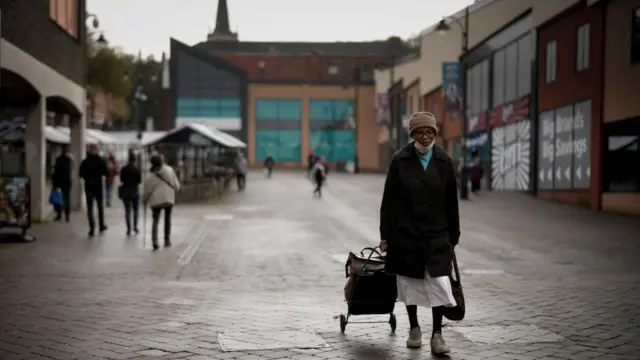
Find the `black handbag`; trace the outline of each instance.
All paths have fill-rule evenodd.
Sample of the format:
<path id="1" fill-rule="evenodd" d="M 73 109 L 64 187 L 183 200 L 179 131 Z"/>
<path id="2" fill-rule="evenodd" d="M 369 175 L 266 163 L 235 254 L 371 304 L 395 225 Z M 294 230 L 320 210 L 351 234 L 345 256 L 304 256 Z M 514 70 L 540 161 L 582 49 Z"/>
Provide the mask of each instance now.
<path id="1" fill-rule="evenodd" d="M 453 296 L 455 300 L 457 305 L 454 307 L 445 307 L 444 315 L 448 320 L 455 321 L 460 321 L 464 319 L 466 307 L 465 304 L 465 300 L 460 278 L 460 274 L 457 261 L 456 255 L 454 250 L 452 248 L 452 260 L 455 279 L 450 274 L 449 276 L 451 283 Z"/>

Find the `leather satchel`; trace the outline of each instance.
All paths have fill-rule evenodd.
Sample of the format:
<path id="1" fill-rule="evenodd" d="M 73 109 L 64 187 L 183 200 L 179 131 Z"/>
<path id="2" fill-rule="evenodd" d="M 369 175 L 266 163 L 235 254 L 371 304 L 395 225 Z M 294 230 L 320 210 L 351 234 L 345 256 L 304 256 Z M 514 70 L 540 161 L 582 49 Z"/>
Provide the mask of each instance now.
<path id="1" fill-rule="evenodd" d="M 384 258 L 377 249 L 368 247 L 362 250 L 359 256 L 351 252 L 349 254 L 348 259 L 345 265 L 345 275 L 348 279 L 344 289 L 344 294 L 347 301 L 351 300 L 353 296 L 357 276 L 369 276 L 377 272 L 384 271 L 385 265 Z M 364 253 L 367 249 L 371 253 L 366 257 Z"/>
<path id="2" fill-rule="evenodd" d="M 446 307 L 444 312 L 444 316 L 449 320 L 454 321 L 460 321 L 464 319 L 466 307 L 465 306 L 465 300 L 461 282 L 459 269 L 455 252 L 452 248 L 452 256 L 453 268 L 455 276 L 455 280 L 452 275 L 449 275 L 452 287 L 453 296 L 455 300 L 457 305 L 454 307 Z"/>

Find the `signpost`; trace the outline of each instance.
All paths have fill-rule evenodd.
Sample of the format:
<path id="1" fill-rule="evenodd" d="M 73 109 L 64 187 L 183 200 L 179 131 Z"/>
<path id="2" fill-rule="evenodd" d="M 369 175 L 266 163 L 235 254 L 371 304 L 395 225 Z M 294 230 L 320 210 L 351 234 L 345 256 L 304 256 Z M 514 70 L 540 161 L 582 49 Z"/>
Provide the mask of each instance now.
<path id="1" fill-rule="evenodd" d="M 590 163 L 591 105 L 591 101 L 586 101 L 541 113 L 539 117 L 540 124 L 539 129 L 539 150 L 538 154 L 539 166 L 538 175 L 540 190 L 551 190 L 588 189 L 590 185 Z"/>

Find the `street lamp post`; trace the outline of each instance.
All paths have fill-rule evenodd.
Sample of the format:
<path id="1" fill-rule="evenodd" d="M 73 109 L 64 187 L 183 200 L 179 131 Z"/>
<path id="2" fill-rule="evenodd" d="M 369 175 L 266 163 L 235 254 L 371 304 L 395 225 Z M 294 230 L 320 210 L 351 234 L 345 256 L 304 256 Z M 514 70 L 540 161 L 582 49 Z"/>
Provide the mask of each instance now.
<path id="1" fill-rule="evenodd" d="M 469 200 L 468 183 L 468 168 L 466 164 L 466 160 L 467 150 L 466 146 L 467 126 L 467 80 L 466 57 L 469 51 L 468 46 L 469 14 L 469 5 L 465 9 L 463 23 L 459 18 L 453 17 L 448 17 L 440 21 L 436 27 L 436 31 L 442 34 L 451 30 L 450 26 L 445 20 L 450 20 L 455 23 L 460 27 L 462 36 L 462 48 L 460 66 L 460 86 L 461 90 L 460 99 L 460 114 L 462 122 L 462 137 L 461 142 L 462 162 L 460 168 L 460 198 L 464 200 Z"/>

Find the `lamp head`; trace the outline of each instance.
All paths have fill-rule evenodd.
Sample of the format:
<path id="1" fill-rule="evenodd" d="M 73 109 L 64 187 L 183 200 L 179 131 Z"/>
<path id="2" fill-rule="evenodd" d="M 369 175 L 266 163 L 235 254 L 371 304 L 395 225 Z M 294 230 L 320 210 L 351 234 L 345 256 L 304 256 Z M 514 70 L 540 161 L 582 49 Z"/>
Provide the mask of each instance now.
<path id="1" fill-rule="evenodd" d="M 438 33 L 443 34 L 451 30 L 451 27 L 446 23 L 444 19 L 442 19 L 437 25 L 435 30 L 436 30 Z"/>

